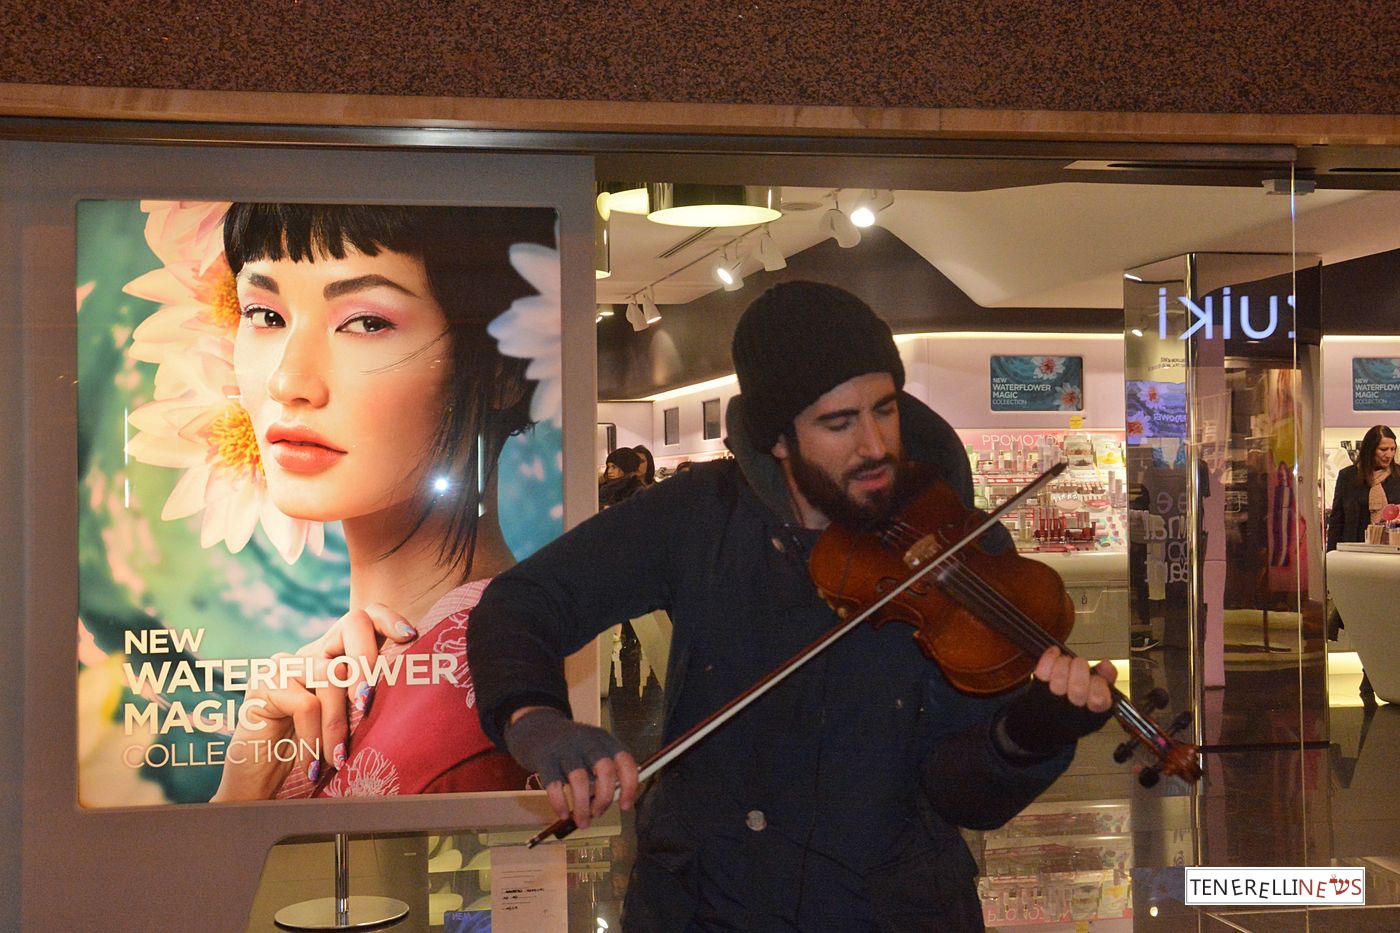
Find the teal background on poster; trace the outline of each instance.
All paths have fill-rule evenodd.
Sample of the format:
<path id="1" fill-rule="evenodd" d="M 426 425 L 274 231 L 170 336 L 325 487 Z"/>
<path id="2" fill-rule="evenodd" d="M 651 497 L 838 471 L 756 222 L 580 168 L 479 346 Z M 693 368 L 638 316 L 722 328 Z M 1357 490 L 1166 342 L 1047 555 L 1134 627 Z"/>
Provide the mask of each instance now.
<path id="1" fill-rule="evenodd" d="M 1083 357 L 1077 356 L 993 355 L 990 359 L 991 411 L 1083 411 Z"/>
<path id="2" fill-rule="evenodd" d="M 1353 411 L 1400 411 L 1400 358 L 1357 358 L 1352 359 Z"/>

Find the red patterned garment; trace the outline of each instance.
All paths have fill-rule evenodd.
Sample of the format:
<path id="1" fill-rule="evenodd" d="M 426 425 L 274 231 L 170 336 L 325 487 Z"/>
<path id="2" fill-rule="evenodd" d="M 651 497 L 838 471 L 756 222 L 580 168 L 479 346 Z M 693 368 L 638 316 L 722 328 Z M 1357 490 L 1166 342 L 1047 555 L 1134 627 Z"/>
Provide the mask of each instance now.
<path id="1" fill-rule="evenodd" d="M 327 761 L 315 786 L 296 768 L 278 792 L 279 798 L 317 796 L 356 797 L 524 789 L 528 775 L 503 751 L 496 749 L 481 731 L 475 707 L 475 692 L 466 656 L 466 638 L 469 618 L 489 580 L 467 583 L 445 594 L 422 619 L 417 640 L 404 645 L 386 644 L 381 657 L 424 655 L 451 656 L 457 662 L 452 677 L 435 677 L 431 683 L 379 683 L 374 687 L 367 713 L 350 709 L 350 742 L 345 767 L 337 770 Z"/>

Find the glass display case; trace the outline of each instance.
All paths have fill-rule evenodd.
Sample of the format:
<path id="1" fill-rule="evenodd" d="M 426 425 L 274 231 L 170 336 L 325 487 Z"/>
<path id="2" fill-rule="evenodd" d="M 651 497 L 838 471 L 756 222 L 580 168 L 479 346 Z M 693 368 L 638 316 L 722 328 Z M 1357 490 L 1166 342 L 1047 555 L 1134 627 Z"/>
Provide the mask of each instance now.
<path id="1" fill-rule="evenodd" d="M 1124 431 L 959 429 L 973 474 L 975 505 L 986 510 L 999 506 L 1043 471 L 1063 461 L 1068 469 L 1043 491 L 1002 518 L 1021 552 L 1041 553 L 1094 552 L 1125 553 L 1127 492 L 1123 455 Z"/>
<path id="2" fill-rule="evenodd" d="M 1132 851 L 1130 805 L 1127 799 L 1078 803 L 1033 803 L 1001 828 L 980 834 L 980 888 L 985 922 L 989 931 L 1026 926 L 1127 919 L 1132 917 L 1131 881 Z"/>

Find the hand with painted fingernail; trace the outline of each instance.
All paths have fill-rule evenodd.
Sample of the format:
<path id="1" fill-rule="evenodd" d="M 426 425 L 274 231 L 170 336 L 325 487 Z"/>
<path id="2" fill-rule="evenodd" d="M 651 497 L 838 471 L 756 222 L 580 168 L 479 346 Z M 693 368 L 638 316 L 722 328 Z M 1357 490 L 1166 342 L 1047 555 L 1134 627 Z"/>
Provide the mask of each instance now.
<path id="1" fill-rule="evenodd" d="M 353 744 L 350 732 L 351 718 L 368 716 L 374 697 L 373 675 L 381 651 L 386 644 L 404 645 L 413 641 L 418 633 L 405 617 L 385 605 L 372 603 L 346 613 L 319 638 L 300 649 L 297 654 L 328 664 L 334 663 L 338 670 L 354 672 L 352 677 L 341 677 L 339 686 L 332 682 L 317 686 L 315 692 L 321 708 L 321 747 L 328 750 L 343 748 L 348 754 Z M 338 769 L 344 766 L 328 754 L 326 761 Z"/>
<path id="2" fill-rule="evenodd" d="M 281 664 L 270 685 L 264 684 L 244 694 L 236 728 L 226 747 L 220 785 L 212 801 L 271 799 L 294 776 L 310 787 L 315 785 L 323 776 L 327 747 L 322 744 L 322 704 L 315 691 L 306 687 L 308 676 L 317 680 L 325 680 L 326 662 L 313 660 L 308 663 L 284 652 L 272 658 Z"/>

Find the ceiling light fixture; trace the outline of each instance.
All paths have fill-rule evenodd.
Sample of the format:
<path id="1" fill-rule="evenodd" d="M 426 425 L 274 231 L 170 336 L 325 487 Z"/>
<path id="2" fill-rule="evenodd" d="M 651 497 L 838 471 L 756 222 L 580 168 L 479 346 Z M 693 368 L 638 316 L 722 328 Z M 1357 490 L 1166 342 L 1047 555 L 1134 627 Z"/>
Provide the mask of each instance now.
<path id="1" fill-rule="evenodd" d="M 614 308 L 608 304 L 600 304 L 596 306 L 595 319 L 595 323 L 601 322 L 604 318 L 614 316 L 615 312 Z"/>
<path id="2" fill-rule="evenodd" d="M 650 210 L 649 199 L 645 182 L 605 182 L 596 184 L 597 195 L 596 200 L 597 210 L 605 219 L 609 219 L 612 212 L 646 215 Z"/>
<path id="3" fill-rule="evenodd" d="M 609 222 L 600 211 L 595 210 L 594 223 L 595 251 L 595 280 L 607 279 L 611 274 Z"/>
<path id="4" fill-rule="evenodd" d="M 648 326 L 647 322 L 639 307 L 636 295 L 629 300 L 626 312 L 626 318 L 635 331 L 642 331 Z"/>
<path id="5" fill-rule="evenodd" d="M 764 270 L 768 272 L 777 272 L 787 267 L 786 260 L 766 226 L 764 231 L 757 243 L 756 253 L 763 266 Z"/>
<path id="6" fill-rule="evenodd" d="M 648 287 L 642 294 L 641 299 L 641 311 L 643 318 L 647 325 L 657 324 L 661 319 L 661 314 L 656 304 L 652 288 Z"/>
<path id="7" fill-rule="evenodd" d="M 850 212 L 849 216 L 852 224 L 858 228 L 867 228 L 874 225 L 877 206 L 882 199 L 881 192 L 872 189 L 868 189 L 857 203 L 855 209 Z M 892 201 L 892 194 L 889 199 Z"/>
<path id="8" fill-rule="evenodd" d="M 781 189 L 777 187 L 649 183 L 647 187 L 650 209 L 648 219 L 665 225 L 689 227 L 726 227 L 758 225 L 780 218 Z"/>
<path id="9" fill-rule="evenodd" d="M 846 214 L 840 210 L 839 204 L 836 204 L 824 214 L 819 227 L 820 232 L 827 236 L 833 237 L 841 248 L 851 248 L 859 244 L 861 240 L 861 232 Z"/>
<path id="10" fill-rule="evenodd" d="M 736 291 L 742 289 L 744 285 L 742 266 L 742 257 L 737 255 L 737 250 L 731 244 L 725 246 L 721 252 L 720 259 L 714 270 L 715 277 L 720 281 L 726 291 Z"/>

